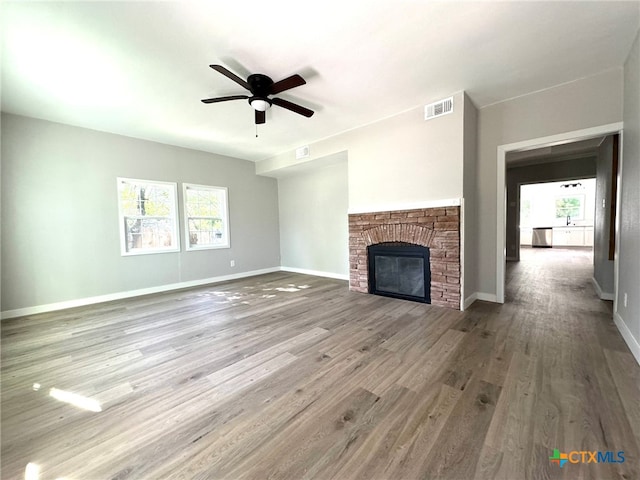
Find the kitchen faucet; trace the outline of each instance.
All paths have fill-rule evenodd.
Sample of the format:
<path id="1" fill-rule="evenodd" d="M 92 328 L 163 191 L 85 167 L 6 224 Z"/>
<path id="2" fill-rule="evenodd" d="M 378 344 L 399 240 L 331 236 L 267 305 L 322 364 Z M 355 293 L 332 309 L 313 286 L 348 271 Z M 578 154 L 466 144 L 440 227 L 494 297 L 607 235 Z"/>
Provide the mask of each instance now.
<path id="1" fill-rule="evenodd" d="M 567 215 L 566 220 L 566 224 L 567 226 L 570 225 L 571 219 L 570 215 Z"/>

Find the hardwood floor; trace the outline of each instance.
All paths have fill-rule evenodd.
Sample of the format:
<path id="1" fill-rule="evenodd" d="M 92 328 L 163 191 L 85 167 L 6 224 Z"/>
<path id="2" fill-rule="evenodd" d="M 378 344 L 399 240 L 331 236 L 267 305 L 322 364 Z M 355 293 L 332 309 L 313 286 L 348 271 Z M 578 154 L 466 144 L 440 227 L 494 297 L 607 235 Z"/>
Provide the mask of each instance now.
<path id="1" fill-rule="evenodd" d="M 2 479 L 24 478 L 26 468 L 39 471 L 39 479 L 211 479 L 280 478 L 303 479 L 406 479 L 429 478 L 469 479 L 640 478 L 640 370 L 611 320 L 611 303 L 598 300 L 592 287 L 590 254 L 579 250 L 528 250 L 522 253 L 523 262 L 509 265 L 506 305 L 477 302 L 464 313 L 416 303 L 350 292 L 342 281 L 281 272 L 229 283 L 2 321 Z M 568 463 L 561 468 L 548 460 L 555 448 L 561 452 L 584 451 L 623 452 L 625 463 Z M 75 394 L 74 401 L 91 400 L 87 410 L 52 398 L 52 388 Z"/>

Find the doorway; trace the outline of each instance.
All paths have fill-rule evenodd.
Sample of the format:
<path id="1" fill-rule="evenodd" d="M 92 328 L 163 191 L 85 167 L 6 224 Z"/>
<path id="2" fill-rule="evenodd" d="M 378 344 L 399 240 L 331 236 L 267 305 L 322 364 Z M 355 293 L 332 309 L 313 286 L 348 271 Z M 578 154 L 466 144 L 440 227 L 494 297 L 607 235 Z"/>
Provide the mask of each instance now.
<path id="1" fill-rule="evenodd" d="M 518 240 L 517 258 L 507 264 L 507 282 L 504 300 L 508 303 L 522 303 L 528 301 L 523 295 L 533 296 L 539 299 L 543 296 L 550 296 L 554 293 L 570 297 L 579 291 L 584 295 L 593 294 L 591 286 L 594 275 L 593 249 L 596 188 L 596 178 L 583 178 L 566 181 L 554 181 L 539 183 L 520 184 L 518 190 L 518 211 L 516 228 Z"/>
<path id="2" fill-rule="evenodd" d="M 506 174 L 507 154 L 511 152 L 524 152 L 539 148 L 550 147 L 593 138 L 605 135 L 621 133 L 622 129 L 622 122 L 611 124 L 581 130 L 527 140 L 498 146 L 497 153 L 497 206 L 496 214 L 497 218 L 496 227 L 496 302 L 504 303 L 505 297 L 506 263 L 508 247 L 506 242 L 507 194 Z M 617 254 L 615 258 L 617 273 Z"/>

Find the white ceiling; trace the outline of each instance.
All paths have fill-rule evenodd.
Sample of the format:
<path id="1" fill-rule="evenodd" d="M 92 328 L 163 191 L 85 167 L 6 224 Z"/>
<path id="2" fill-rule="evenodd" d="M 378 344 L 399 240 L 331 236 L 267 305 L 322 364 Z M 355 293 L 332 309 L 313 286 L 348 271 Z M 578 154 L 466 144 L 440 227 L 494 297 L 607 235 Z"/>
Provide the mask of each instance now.
<path id="1" fill-rule="evenodd" d="M 256 161 L 465 90 L 478 108 L 623 65 L 640 24 L 640 2 L 431 2 L 414 0 L 305 2 L 273 0 L 245 2 L 2 2 L 2 110 L 8 112 L 238 157 Z M 252 108 L 243 100 L 205 105 L 199 99 L 247 92 L 207 66 L 218 62 L 245 78 L 250 73 L 265 73 L 276 81 L 299 72 L 308 84 L 278 95 L 317 111 L 310 120 L 276 106 L 269 111 L 256 139 Z"/>

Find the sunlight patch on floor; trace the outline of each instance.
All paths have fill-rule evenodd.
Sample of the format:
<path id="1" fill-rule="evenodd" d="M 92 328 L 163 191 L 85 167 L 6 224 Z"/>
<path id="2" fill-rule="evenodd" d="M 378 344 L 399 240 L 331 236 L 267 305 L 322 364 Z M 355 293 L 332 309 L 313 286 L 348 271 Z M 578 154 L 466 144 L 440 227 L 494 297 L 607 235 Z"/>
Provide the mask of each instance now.
<path id="1" fill-rule="evenodd" d="M 81 409 L 94 412 L 101 412 L 102 410 L 100 403 L 93 399 L 71 392 L 54 388 L 50 388 L 49 395 L 57 400 L 74 406 Z"/>
<path id="2" fill-rule="evenodd" d="M 31 462 L 26 465 L 25 472 L 25 477 L 24 475 L 25 480 L 37 480 L 39 479 L 39 475 L 40 469 L 38 465 L 34 463 Z"/>

